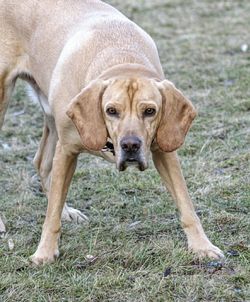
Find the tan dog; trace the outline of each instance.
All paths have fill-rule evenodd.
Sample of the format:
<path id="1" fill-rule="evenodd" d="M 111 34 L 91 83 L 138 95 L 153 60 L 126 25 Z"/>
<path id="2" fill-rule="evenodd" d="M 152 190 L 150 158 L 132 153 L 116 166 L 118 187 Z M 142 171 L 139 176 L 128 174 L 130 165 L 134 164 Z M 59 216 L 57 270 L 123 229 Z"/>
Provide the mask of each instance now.
<path id="1" fill-rule="evenodd" d="M 190 199 L 175 150 L 182 145 L 186 134 L 196 114 L 192 105 L 172 83 L 165 80 L 155 44 L 144 31 L 111 6 L 96 0 L 44 0 L 8 1 L 0 0 L 0 125 L 2 125 L 9 99 L 17 77 L 27 80 L 31 84 L 39 99 L 45 115 L 45 122 L 41 142 L 34 161 L 42 181 L 43 187 L 48 197 L 48 208 L 38 249 L 31 259 L 36 265 L 51 262 L 59 255 L 58 245 L 63 207 L 65 216 L 74 216 L 82 219 L 80 211 L 64 207 L 67 192 L 76 166 L 77 156 L 80 152 L 89 152 L 115 162 L 119 170 L 125 170 L 128 165 L 136 165 L 141 171 L 147 168 L 150 151 L 157 169 L 176 202 L 180 212 L 182 225 L 187 236 L 189 248 L 200 255 L 218 258 L 223 256 L 222 252 L 209 241 L 204 232 Z M 113 154 L 103 149 L 109 140 L 114 146 Z"/>

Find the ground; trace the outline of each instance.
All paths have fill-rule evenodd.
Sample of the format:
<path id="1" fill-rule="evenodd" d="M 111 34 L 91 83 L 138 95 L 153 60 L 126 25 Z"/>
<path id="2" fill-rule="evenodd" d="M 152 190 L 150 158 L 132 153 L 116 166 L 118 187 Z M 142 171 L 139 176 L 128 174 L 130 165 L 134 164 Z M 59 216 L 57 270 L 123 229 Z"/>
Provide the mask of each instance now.
<path id="1" fill-rule="evenodd" d="M 250 49 L 246 49 L 250 42 L 250 2 L 246 0 L 225 1 L 205 0 L 163 0 L 151 1 L 109 0 L 114 5 L 150 33 L 156 42 L 166 76 L 192 100 L 199 113 L 183 147 L 179 151 L 183 169 L 192 199 L 206 231 L 211 240 L 223 250 L 226 256 L 224 263 L 207 259 L 200 261 L 187 251 L 186 240 L 179 223 L 178 214 L 171 198 L 166 192 L 152 164 L 144 173 L 132 170 L 120 173 L 110 164 L 91 156 L 81 156 L 68 198 L 69 204 L 82 210 L 89 218 L 89 222 L 83 225 L 64 223 L 60 245 L 61 255 L 55 264 L 38 268 L 30 266 L 28 258 L 35 250 L 40 236 L 46 208 L 46 198 L 39 189 L 39 183 L 32 162 L 41 134 L 43 118 L 39 107 L 27 99 L 22 84 L 18 85 L 0 135 L 0 210 L 7 227 L 7 233 L 0 241 L 0 301 L 120 301 L 250 301 L 250 234 L 250 220 L 249 216 L 250 200 L 250 87 Z"/>

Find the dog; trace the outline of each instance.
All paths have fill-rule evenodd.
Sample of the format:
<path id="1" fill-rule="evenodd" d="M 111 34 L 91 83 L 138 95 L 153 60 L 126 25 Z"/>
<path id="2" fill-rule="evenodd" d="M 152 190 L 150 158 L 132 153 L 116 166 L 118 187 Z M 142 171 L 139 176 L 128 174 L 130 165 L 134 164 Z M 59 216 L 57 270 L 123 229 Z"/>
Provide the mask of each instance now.
<path id="1" fill-rule="evenodd" d="M 66 218 L 85 219 L 81 213 L 65 204 L 67 192 L 76 167 L 78 153 L 87 152 L 102 157 L 116 164 L 117 169 L 121 171 L 132 165 L 142 171 L 147 168 L 150 152 L 156 168 L 179 209 L 182 226 L 186 234 L 189 249 L 201 257 L 207 256 L 213 258 L 223 257 L 221 250 L 210 242 L 203 229 L 189 196 L 176 151 L 182 145 L 196 113 L 192 103 L 169 81 L 165 79 L 155 44 L 149 35 L 112 6 L 97 0 L 44 0 L 8 1 L 0 0 L 0 126 L 2 126 L 9 101 L 16 79 L 20 78 L 27 81 L 34 91 L 39 100 L 44 113 L 44 127 L 40 144 L 34 159 L 34 164 L 40 176 L 42 185 L 48 199 L 48 206 L 40 242 L 36 251 L 31 257 L 32 262 L 37 265 L 53 262 L 59 254 L 58 241 L 60 236 L 62 212 Z"/>

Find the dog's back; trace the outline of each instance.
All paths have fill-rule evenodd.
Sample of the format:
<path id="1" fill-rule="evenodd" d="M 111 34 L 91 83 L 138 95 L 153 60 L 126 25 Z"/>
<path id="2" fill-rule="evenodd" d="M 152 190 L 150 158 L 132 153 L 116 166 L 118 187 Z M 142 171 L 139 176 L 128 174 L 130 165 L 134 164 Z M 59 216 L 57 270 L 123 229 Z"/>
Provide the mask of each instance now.
<path id="1" fill-rule="evenodd" d="M 80 59 L 78 63 L 76 59 L 70 64 L 79 65 L 83 62 L 85 66 L 92 68 L 91 63 L 97 56 L 102 57 L 105 51 L 107 59 L 103 58 L 102 61 L 114 59 L 114 43 L 117 50 L 115 55 L 117 58 L 115 63 L 122 59 L 124 61 L 131 61 L 131 63 L 141 63 L 142 57 L 144 62 L 155 66 L 158 72 L 162 73 L 161 67 L 155 45 L 151 38 L 139 27 L 114 8 L 100 1 L 64 0 L 57 1 L 49 0 L 40 1 L 36 0 L 29 0 L 24 2 L 16 1 L 9 2 L 0 0 L 0 16 L 3 21 L 0 30 L 0 37 L 7 35 L 8 44 L 12 39 L 11 46 L 6 48 L 4 41 L 0 38 L 0 48 L 1 52 L 6 54 L 6 65 L 11 65 L 17 74 L 21 72 L 26 74 L 33 78 L 36 73 L 36 81 L 45 94 L 48 94 L 52 75 L 61 55 L 72 51 L 77 52 L 79 47 L 82 48 L 81 52 L 85 57 Z M 78 76 L 86 74 L 84 65 Z M 106 54 L 112 47 L 112 55 Z M 86 84 L 87 80 L 80 85 Z M 67 50 L 63 52 L 66 48 L 67 44 Z"/>

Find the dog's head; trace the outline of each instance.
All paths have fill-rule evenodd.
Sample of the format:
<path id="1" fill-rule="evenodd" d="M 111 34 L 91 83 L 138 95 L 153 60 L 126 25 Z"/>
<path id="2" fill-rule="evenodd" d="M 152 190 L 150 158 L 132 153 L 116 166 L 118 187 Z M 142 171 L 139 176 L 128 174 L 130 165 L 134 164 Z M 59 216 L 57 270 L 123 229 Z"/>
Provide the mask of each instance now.
<path id="1" fill-rule="evenodd" d="M 183 143 L 187 132 L 196 114 L 195 110 L 193 106 L 172 83 L 166 80 L 159 82 L 155 80 L 146 78 L 128 79 L 119 78 L 105 81 L 101 80 L 95 81 L 85 88 L 72 100 L 67 111 L 67 115 L 71 118 L 79 133 L 83 144 L 86 149 L 95 151 L 100 150 L 105 146 L 108 136 L 112 140 L 116 156 L 116 162 L 119 170 L 125 170 L 128 165 L 136 165 L 141 170 L 146 170 L 148 163 L 148 157 L 151 145 L 154 139 L 162 151 L 171 152 L 180 147 Z"/>

